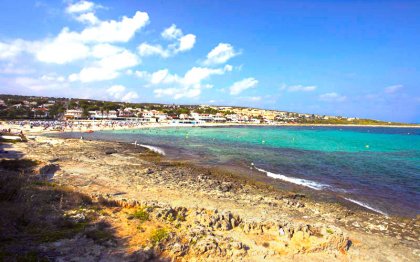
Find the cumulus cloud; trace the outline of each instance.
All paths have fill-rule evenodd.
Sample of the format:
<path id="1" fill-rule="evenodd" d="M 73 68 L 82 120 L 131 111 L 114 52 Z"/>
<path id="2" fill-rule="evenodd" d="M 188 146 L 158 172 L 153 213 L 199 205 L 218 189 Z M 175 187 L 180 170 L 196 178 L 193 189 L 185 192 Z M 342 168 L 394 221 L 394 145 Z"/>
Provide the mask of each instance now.
<path id="1" fill-rule="evenodd" d="M 40 42 L 33 42 L 27 41 L 20 39 L 15 39 L 15 40 L 8 42 L 0 42 L 0 60 L 11 60 L 25 52 L 28 53 L 33 53 L 37 50 L 38 50 L 40 46 Z"/>
<path id="2" fill-rule="evenodd" d="M 152 73 L 141 71 L 135 71 L 136 76 L 146 81 L 149 85 L 159 87 L 154 90 L 155 96 L 160 97 L 169 96 L 175 99 L 186 98 L 191 98 L 198 97 L 201 93 L 202 89 L 208 88 L 212 88 L 213 86 L 209 84 L 205 84 L 204 82 L 214 75 L 221 75 L 232 70 L 232 66 L 228 65 L 222 68 L 194 67 L 190 69 L 182 76 L 175 74 L 171 74 L 168 69 L 159 70 Z M 161 87 L 163 86 L 170 86 L 168 87 Z"/>
<path id="3" fill-rule="evenodd" d="M 20 66 L 16 66 L 16 64 L 12 63 L 8 63 L 1 67 L 0 68 L 0 74 L 15 75 L 25 75 L 34 73 L 36 71 L 32 68 L 24 67 Z"/>
<path id="4" fill-rule="evenodd" d="M 280 87 L 280 90 L 282 90 L 290 92 L 310 92 L 315 90 L 318 88 L 315 86 L 310 86 L 296 85 L 288 86 L 284 84 Z"/>
<path id="5" fill-rule="evenodd" d="M 60 67 L 64 70 L 79 68 L 74 71 L 57 74 L 51 73 L 38 76 L 24 77 L 25 72 L 16 70 L 11 67 L 0 69 L 1 74 L 16 74 L 17 78 L 7 80 L 15 86 L 37 91 L 62 89 L 66 90 L 66 94 L 78 94 L 78 90 L 90 89 L 93 95 L 95 89 L 83 84 L 114 79 L 122 75 L 134 75 L 145 80 L 149 86 L 154 87 L 154 94 L 158 97 L 169 96 L 176 99 L 198 97 L 204 89 L 214 87 L 209 82 L 210 78 L 217 75 L 222 75 L 233 70 L 233 65 L 227 65 L 216 68 L 215 64 L 224 64 L 231 58 L 239 54 L 230 44 L 221 43 L 212 50 L 207 56 L 208 64 L 215 67 L 199 66 L 193 67 L 181 75 L 171 73 L 167 68 L 150 73 L 145 71 L 135 71 L 135 67 L 141 63 L 141 56 L 158 56 L 166 58 L 190 50 L 195 47 L 196 39 L 195 34 L 185 34 L 174 24 L 163 30 L 160 36 L 164 44 L 151 44 L 152 42 L 142 42 L 137 49 L 138 53 L 133 53 L 124 45 L 132 39 L 136 33 L 149 23 L 149 17 L 147 13 L 138 11 L 131 16 L 124 16 L 118 19 L 101 19 L 95 15 L 95 10 L 101 6 L 90 1 L 82 0 L 77 2 L 73 1 L 66 7 L 65 12 L 83 26 L 80 30 L 63 26 L 61 30 L 50 37 L 33 41 L 18 39 L 7 41 L 0 41 L 0 59 L 1 65 L 20 61 L 19 56 L 23 54 L 32 56 L 37 62 L 60 65 L 72 65 L 65 67 Z M 110 98 L 125 101 L 130 101 L 138 98 L 138 94 L 120 85 L 107 88 L 105 94 Z M 43 70 L 50 67 L 39 67 Z"/>
<path id="6" fill-rule="evenodd" d="M 66 12 L 69 13 L 73 14 L 74 13 L 80 13 L 92 10 L 93 9 L 95 5 L 93 2 L 83 0 L 76 3 L 72 4 L 71 4 L 66 8 Z"/>
<path id="7" fill-rule="evenodd" d="M 171 26 L 165 29 L 164 30 L 161 34 L 161 35 L 164 39 L 171 40 L 177 39 L 181 37 L 182 37 L 183 33 L 182 33 L 181 29 L 177 28 L 178 27 L 174 24 L 171 25 Z"/>
<path id="8" fill-rule="evenodd" d="M 140 44 L 138 47 L 138 51 L 141 57 L 142 56 L 150 56 L 157 55 L 162 57 L 165 58 L 169 57 L 171 55 L 170 51 L 165 49 L 160 45 L 152 45 L 145 42 L 145 43 Z"/>
<path id="9" fill-rule="evenodd" d="M 164 48 L 159 44 L 150 44 L 146 42 L 142 43 L 138 46 L 138 51 L 141 56 L 152 56 L 156 55 L 165 58 L 175 55 L 179 53 L 188 51 L 194 47 L 196 41 L 196 37 L 194 34 L 190 34 L 184 35 L 181 29 L 177 28 L 176 24 L 172 24 L 171 26 L 163 30 L 161 35 L 165 40 L 174 41 L 168 45 Z"/>
<path id="10" fill-rule="evenodd" d="M 196 41 L 196 36 L 192 34 L 188 34 L 184 36 L 182 36 L 179 40 L 179 46 L 176 50 L 175 48 L 175 52 L 182 52 L 187 51 L 193 48 Z"/>
<path id="11" fill-rule="evenodd" d="M 119 49 L 115 47 L 109 46 L 96 47 L 103 50 L 97 51 L 97 55 L 102 57 L 101 59 L 95 62 L 91 65 L 83 68 L 79 73 L 71 74 L 68 79 L 73 82 L 78 81 L 85 83 L 89 82 L 109 80 L 114 79 L 119 76 L 121 71 L 137 65 L 141 62 L 136 55 L 129 51 L 124 49 Z"/>
<path id="12" fill-rule="evenodd" d="M 347 97 L 334 92 L 330 92 L 330 93 L 321 94 L 319 97 L 320 100 L 328 102 L 342 102 L 346 100 L 347 98 Z"/>
<path id="13" fill-rule="evenodd" d="M 116 42 L 128 42 L 134 35 L 137 31 L 147 25 L 149 21 L 149 17 L 147 13 L 143 12 L 137 11 L 134 16 L 130 18 L 125 16 L 119 21 L 111 20 L 106 21 L 102 21 L 94 26 L 88 27 L 79 33 L 74 33 L 76 38 L 79 38 L 83 42 L 105 42 L 109 43 Z"/>
<path id="14" fill-rule="evenodd" d="M 390 94 L 395 93 L 401 89 L 402 89 L 403 85 L 399 84 L 395 85 L 389 86 L 384 89 L 385 93 L 386 93 Z"/>
<path id="15" fill-rule="evenodd" d="M 250 77 L 252 78 L 247 78 L 240 81 L 236 82 L 231 86 L 229 88 L 231 96 L 232 95 L 237 95 L 246 90 L 252 88 L 256 87 L 257 83 L 258 85 L 258 80 L 255 80 L 257 79 Z"/>
<path id="16" fill-rule="evenodd" d="M 22 88 L 29 89 L 33 91 L 54 90 L 63 89 L 68 88 L 68 84 L 63 76 L 60 76 L 53 74 L 49 75 L 44 75 L 40 77 L 18 77 L 13 80 L 15 85 L 16 85 Z"/>
<path id="17" fill-rule="evenodd" d="M 94 15 L 90 18 L 85 19 L 91 19 L 94 25 L 90 25 L 80 32 L 74 32 L 65 26 L 56 37 L 37 41 L 27 41 L 19 39 L 13 41 L 9 43 L 0 42 L 0 59 L 3 60 L 11 59 L 25 52 L 34 55 L 37 60 L 44 63 L 65 64 L 90 57 L 91 53 L 92 45 L 104 43 L 127 42 L 133 37 L 136 32 L 147 24 L 149 20 L 148 14 L 143 12 L 137 11 L 132 18 L 124 17 L 119 21 L 111 20 L 107 21 L 93 20 Z"/>
<path id="18" fill-rule="evenodd" d="M 111 99 L 125 102 L 129 102 L 134 100 L 138 98 L 139 97 L 137 93 L 133 91 L 126 92 L 126 87 L 121 85 L 114 85 L 105 90 L 107 91 L 106 92 Z"/>
<path id="19" fill-rule="evenodd" d="M 240 53 L 235 51 L 233 46 L 231 44 L 225 43 L 219 43 L 216 47 L 211 50 L 207 55 L 207 57 L 203 64 L 207 65 L 222 64 L 227 62 L 230 59 L 235 56 L 239 55 Z"/>
<path id="20" fill-rule="evenodd" d="M 89 56 L 90 48 L 82 42 L 77 39 L 74 34 L 70 32 L 68 28 L 64 28 L 58 36 L 54 39 L 45 43 L 40 49 L 36 51 L 36 57 L 39 61 L 47 63 L 64 64 L 74 61 L 78 60 L 83 59 Z"/>
<path id="21" fill-rule="evenodd" d="M 86 23 L 94 25 L 95 24 L 99 23 L 100 21 L 95 15 L 94 13 L 90 12 L 89 13 L 85 13 L 80 15 L 75 18 L 76 20 L 82 23 Z"/>
<path id="22" fill-rule="evenodd" d="M 12 58 L 16 56 L 22 52 L 21 48 L 17 45 L 4 43 L 0 42 L 0 60 L 4 60 Z"/>

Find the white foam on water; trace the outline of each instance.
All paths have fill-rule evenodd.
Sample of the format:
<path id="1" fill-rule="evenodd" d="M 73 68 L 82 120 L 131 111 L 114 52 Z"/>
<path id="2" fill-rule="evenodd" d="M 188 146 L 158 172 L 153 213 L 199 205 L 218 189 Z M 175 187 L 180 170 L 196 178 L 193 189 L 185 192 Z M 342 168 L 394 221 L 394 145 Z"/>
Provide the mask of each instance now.
<path id="1" fill-rule="evenodd" d="M 136 145 L 141 146 L 150 150 L 161 155 L 166 155 L 165 151 L 162 149 L 158 147 L 149 145 L 142 144 L 138 144 Z"/>
<path id="2" fill-rule="evenodd" d="M 371 205 L 366 204 L 366 203 L 349 198 L 344 198 L 349 201 L 365 208 L 373 211 L 377 213 L 381 214 L 385 216 L 388 216 L 388 214 L 380 210 L 370 206 Z"/>
<path id="3" fill-rule="evenodd" d="M 330 186 L 328 185 L 309 180 L 305 179 L 290 177 L 279 174 L 273 173 L 257 167 L 254 167 L 259 171 L 265 173 L 266 173 L 266 175 L 272 178 L 278 179 L 291 183 L 311 188 L 316 190 L 320 190 L 328 188 L 330 188 Z"/>

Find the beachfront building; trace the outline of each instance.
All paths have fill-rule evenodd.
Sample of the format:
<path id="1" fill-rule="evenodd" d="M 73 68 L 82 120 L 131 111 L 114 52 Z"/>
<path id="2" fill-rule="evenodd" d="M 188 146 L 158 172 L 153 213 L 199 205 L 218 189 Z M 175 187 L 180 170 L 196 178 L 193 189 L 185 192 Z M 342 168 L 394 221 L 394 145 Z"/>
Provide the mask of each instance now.
<path id="1" fill-rule="evenodd" d="M 34 118 L 47 118 L 49 115 L 49 109 L 44 107 L 40 107 L 38 108 L 34 108 L 31 110 L 33 113 L 34 114 Z"/>
<path id="2" fill-rule="evenodd" d="M 213 122 L 219 123 L 223 123 L 227 122 L 227 119 L 221 114 L 220 113 L 216 114 L 213 118 Z"/>
<path id="3" fill-rule="evenodd" d="M 192 114 L 191 112 L 191 117 L 197 121 L 210 122 L 212 122 L 214 118 L 215 117 L 211 114 L 201 114 L 193 112 Z"/>
<path id="4" fill-rule="evenodd" d="M 135 115 L 132 109 L 130 108 L 126 108 L 123 110 L 118 110 L 118 117 L 121 118 L 127 118 L 134 117 Z"/>
<path id="5" fill-rule="evenodd" d="M 192 125 L 203 124 L 206 122 L 202 121 L 201 121 L 193 119 L 172 119 L 170 122 L 170 124 L 175 125 Z"/>
<path id="6" fill-rule="evenodd" d="M 188 119 L 191 117 L 187 114 L 180 114 L 179 117 L 179 119 Z"/>
<path id="7" fill-rule="evenodd" d="M 168 115 L 164 113 L 159 113 L 154 116 L 154 117 L 158 119 L 158 122 L 164 122 L 168 120 Z"/>
<path id="8" fill-rule="evenodd" d="M 111 110 L 107 111 L 89 111 L 89 117 L 95 119 L 116 119 L 118 118 L 117 111 L 115 110 Z"/>
<path id="9" fill-rule="evenodd" d="M 242 123 L 247 122 L 249 121 L 249 117 L 245 115 L 235 114 L 229 114 L 225 116 L 227 121 L 227 122 L 238 123 Z"/>
<path id="10" fill-rule="evenodd" d="M 83 114 L 83 111 L 80 109 L 72 109 L 70 110 L 66 110 L 65 115 L 64 113 L 64 118 L 65 120 L 74 119 L 81 119 Z"/>

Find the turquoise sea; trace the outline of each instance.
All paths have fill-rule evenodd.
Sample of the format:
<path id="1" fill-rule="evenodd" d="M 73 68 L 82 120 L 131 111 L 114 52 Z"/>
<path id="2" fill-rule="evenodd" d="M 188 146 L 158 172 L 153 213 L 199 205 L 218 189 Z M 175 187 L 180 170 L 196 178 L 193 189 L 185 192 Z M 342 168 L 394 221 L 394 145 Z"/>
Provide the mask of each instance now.
<path id="1" fill-rule="evenodd" d="M 179 127 L 169 128 L 148 128 L 135 130 L 107 131 L 96 132 L 92 134 L 82 134 L 87 138 L 129 142 L 152 146 L 166 154 L 169 158 L 192 159 L 202 164 L 225 165 L 232 163 L 240 163 L 276 181 L 280 181 L 303 187 L 314 192 L 333 192 L 346 200 L 383 214 L 414 216 L 420 213 L 420 129 L 410 128 L 345 127 Z M 72 133 L 65 136 L 80 137 L 80 134 Z"/>

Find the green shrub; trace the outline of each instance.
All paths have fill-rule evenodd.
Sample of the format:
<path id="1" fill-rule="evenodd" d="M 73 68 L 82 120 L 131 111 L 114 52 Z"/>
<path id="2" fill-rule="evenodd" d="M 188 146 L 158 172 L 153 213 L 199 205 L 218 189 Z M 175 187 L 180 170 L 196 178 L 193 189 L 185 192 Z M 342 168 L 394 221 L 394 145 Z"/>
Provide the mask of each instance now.
<path id="1" fill-rule="evenodd" d="M 134 212 L 130 217 L 131 218 L 137 219 L 141 221 L 141 222 L 148 221 L 149 219 L 149 213 L 142 208 L 143 209 L 139 209 Z"/>
<path id="2" fill-rule="evenodd" d="M 158 244 L 159 243 L 163 240 L 168 237 L 169 234 L 167 230 L 163 228 L 158 228 L 153 231 L 150 237 L 150 242 L 154 245 Z"/>

